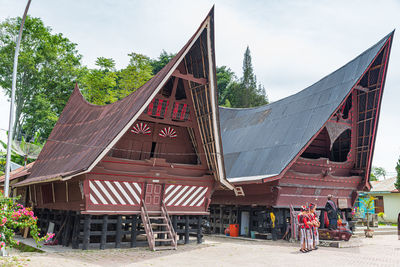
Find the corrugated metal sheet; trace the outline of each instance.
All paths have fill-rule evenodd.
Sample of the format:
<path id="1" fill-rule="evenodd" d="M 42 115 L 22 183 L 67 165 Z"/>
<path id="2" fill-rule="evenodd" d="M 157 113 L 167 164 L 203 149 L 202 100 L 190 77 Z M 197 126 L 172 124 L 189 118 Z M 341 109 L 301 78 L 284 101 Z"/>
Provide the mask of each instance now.
<path id="1" fill-rule="evenodd" d="M 11 181 L 18 178 L 28 175 L 30 173 L 33 166 L 35 162 L 31 162 L 33 163 L 30 163 L 25 166 L 21 166 L 18 168 L 11 171 L 10 176 L 10 181 Z M 0 183 L 4 182 L 5 178 L 5 175 L 1 175 L 3 176 L 0 176 Z M 18 165 L 17 163 L 16 165 Z"/>
<path id="2" fill-rule="evenodd" d="M 312 137 L 318 132 L 340 104 L 345 98 L 393 33 L 392 32 L 366 51 L 336 71 L 325 77 L 309 87 L 293 95 L 267 105 L 259 107 L 242 109 L 220 108 L 220 119 L 226 175 L 228 179 L 253 176 L 257 178 L 271 176 L 280 174 L 284 169 L 296 156 Z"/>
<path id="3" fill-rule="evenodd" d="M 395 187 L 395 183 L 397 179 L 397 177 L 394 177 L 386 179 L 377 181 L 371 181 L 371 185 L 372 187 L 370 191 L 370 193 L 379 192 L 388 192 L 386 193 L 395 192 L 399 192 Z"/>
<path id="4" fill-rule="evenodd" d="M 77 85 L 58 120 L 36 162 L 28 179 L 17 184 L 20 185 L 41 182 L 56 178 L 60 178 L 77 174 L 88 169 L 91 165 L 118 135 L 123 129 L 133 118 L 143 106 L 170 71 L 178 60 L 181 58 L 201 29 L 202 26 L 210 16 L 213 22 L 213 8 L 196 32 L 187 43 L 167 65 L 163 69 L 144 85 L 133 93 L 121 100 L 108 105 L 99 106 L 88 103 L 81 94 Z"/>

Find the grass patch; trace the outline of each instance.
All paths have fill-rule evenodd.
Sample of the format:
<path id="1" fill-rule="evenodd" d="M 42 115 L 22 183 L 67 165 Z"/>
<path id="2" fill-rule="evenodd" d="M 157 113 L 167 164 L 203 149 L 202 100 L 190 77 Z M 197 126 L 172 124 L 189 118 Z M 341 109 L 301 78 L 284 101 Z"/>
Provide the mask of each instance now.
<path id="1" fill-rule="evenodd" d="M 17 249 L 22 252 L 33 252 L 44 253 L 43 251 L 28 245 L 24 244 L 20 242 L 19 245 L 15 246 L 15 249 Z"/>
<path id="2" fill-rule="evenodd" d="M 387 226 L 393 226 L 397 227 L 399 225 L 396 223 L 392 223 L 378 222 L 378 225 Z"/>

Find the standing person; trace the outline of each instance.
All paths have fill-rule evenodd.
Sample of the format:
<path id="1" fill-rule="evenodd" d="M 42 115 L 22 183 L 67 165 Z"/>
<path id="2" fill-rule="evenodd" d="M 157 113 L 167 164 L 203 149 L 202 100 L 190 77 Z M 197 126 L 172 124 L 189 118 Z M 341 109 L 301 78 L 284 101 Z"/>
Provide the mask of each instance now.
<path id="1" fill-rule="evenodd" d="M 301 245 L 300 251 L 303 253 L 304 253 L 308 252 L 306 248 L 306 242 L 307 244 L 305 228 L 304 222 L 305 212 L 306 207 L 301 205 L 300 212 L 297 217 L 299 228 L 300 245 Z"/>
<path id="2" fill-rule="evenodd" d="M 318 228 L 320 227 L 320 223 L 316 214 L 316 205 L 312 203 L 310 205 L 310 209 L 312 217 L 313 223 L 312 229 L 313 239 L 313 248 L 314 250 L 318 249 L 319 241 L 319 235 Z"/>
<path id="3" fill-rule="evenodd" d="M 337 229 L 337 216 L 338 210 L 336 205 L 332 199 L 333 197 L 332 195 L 328 195 L 327 200 L 328 198 L 326 205 L 325 204 L 325 209 L 327 213 L 329 221 L 329 229 L 332 230 L 332 229 L 335 230 Z"/>
<path id="4" fill-rule="evenodd" d="M 307 244 L 307 249 L 308 251 L 312 251 L 313 249 L 313 243 L 312 228 L 313 224 L 311 214 L 310 209 L 311 208 L 307 207 L 306 208 L 304 219 L 305 228 Z"/>

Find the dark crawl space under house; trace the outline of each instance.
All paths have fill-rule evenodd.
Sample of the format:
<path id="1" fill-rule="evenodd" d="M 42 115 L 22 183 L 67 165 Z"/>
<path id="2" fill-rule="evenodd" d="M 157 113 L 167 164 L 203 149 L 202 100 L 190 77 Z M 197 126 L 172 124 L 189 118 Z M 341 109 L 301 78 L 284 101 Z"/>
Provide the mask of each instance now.
<path id="1" fill-rule="evenodd" d="M 250 231 L 265 233 L 271 232 L 271 211 L 275 216 L 275 223 L 278 234 L 285 231 L 290 206 L 296 207 L 306 202 L 315 202 L 320 209 L 325 203 L 327 194 L 333 193 L 347 218 L 357 196 L 357 190 L 370 189 L 369 172 L 372 159 L 381 102 L 393 33 L 338 70 L 296 94 L 262 107 L 244 109 L 218 108 L 215 68 L 214 17 L 212 9 L 190 40 L 165 67 L 141 88 L 118 102 L 103 106 L 93 105 L 85 101 L 77 85 L 28 177 L 13 185 L 26 196 L 26 202 L 33 206 L 39 218 L 39 226 L 45 231 L 53 225 L 60 244 L 82 249 L 149 245 L 152 250 L 169 248 L 176 249 L 177 243 L 188 243 L 193 236 L 198 243 L 202 238 L 202 221 L 208 219 L 213 233 L 222 233 L 228 224 L 239 223 L 241 235 L 250 235 Z"/>

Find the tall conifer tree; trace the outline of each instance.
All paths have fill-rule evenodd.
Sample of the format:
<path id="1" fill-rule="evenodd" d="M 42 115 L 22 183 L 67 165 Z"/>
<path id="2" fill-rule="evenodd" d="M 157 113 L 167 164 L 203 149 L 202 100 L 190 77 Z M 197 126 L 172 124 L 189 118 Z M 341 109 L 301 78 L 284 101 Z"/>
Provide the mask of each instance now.
<path id="1" fill-rule="evenodd" d="M 256 76 L 253 68 L 251 55 L 249 47 L 247 47 L 244 54 L 242 70 L 243 70 L 243 75 L 239 82 L 232 83 L 229 87 L 229 91 L 227 99 L 231 104 L 232 107 L 237 107 L 242 108 L 253 107 L 268 104 L 268 100 L 266 96 L 264 87 L 260 84 L 257 84 Z"/>

